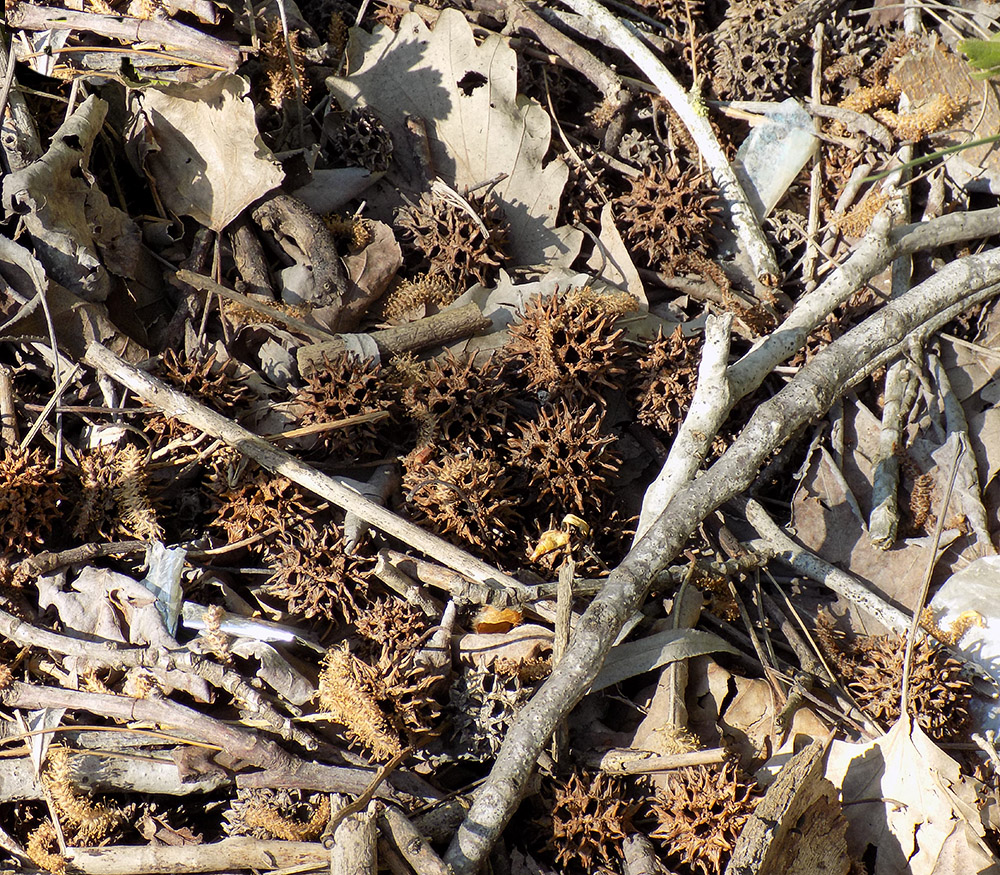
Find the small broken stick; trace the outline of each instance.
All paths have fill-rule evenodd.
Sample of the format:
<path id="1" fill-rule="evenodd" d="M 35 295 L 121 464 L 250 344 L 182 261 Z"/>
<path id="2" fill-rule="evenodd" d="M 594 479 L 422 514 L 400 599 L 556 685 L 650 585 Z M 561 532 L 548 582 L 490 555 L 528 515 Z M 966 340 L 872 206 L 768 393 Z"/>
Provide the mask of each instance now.
<path id="1" fill-rule="evenodd" d="M 484 316 L 476 304 L 469 303 L 404 325 L 397 326 L 363 335 L 342 335 L 334 340 L 304 345 L 297 350 L 297 360 L 300 374 L 305 377 L 322 368 L 324 359 L 332 358 L 352 348 L 351 339 L 357 337 L 364 337 L 373 342 L 381 356 L 389 357 L 409 352 L 418 352 L 429 348 L 446 344 L 477 334 L 491 326 L 491 320 Z"/>

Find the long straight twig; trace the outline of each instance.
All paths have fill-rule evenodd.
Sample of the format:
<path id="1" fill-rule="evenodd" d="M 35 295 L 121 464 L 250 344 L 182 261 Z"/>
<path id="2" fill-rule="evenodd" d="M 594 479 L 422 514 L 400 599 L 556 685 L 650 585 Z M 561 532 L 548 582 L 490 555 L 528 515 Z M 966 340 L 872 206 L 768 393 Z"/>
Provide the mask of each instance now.
<path id="1" fill-rule="evenodd" d="M 965 309 L 997 294 L 1000 289 L 1000 249 L 954 261 L 929 279 L 886 306 L 812 358 L 780 392 L 759 406 L 730 448 L 706 473 L 679 492 L 612 574 L 579 621 L 565 657 L 511 726 L 491 773 L 476 794 L 475 801 L 447 851 L 446 861 L 457 875 L 475 875 L 519 803 L 529 776 L 554 728 L 582 698 L 595 677 L 624 623 L 641 605 L 656 574 L 676 557 L 686 540 L 711 511 L 752 484 L 765 460 L 805 425 L 823 412 L 846 390 L 902 353 L 908 335 L 925 336 Z"/>
<path id="2" fill-rule="evenodd" d="M 405 520 L 338 481 L 319 472 L 227 418 L 120 359 L 99 343 L 93 342 L 88 346 L 84 359 L 86 363 L 102 371 L 127 387 L 144 400 L 168 415 L 221 439 L 273 473 L 279 474 L 338 506 L 352 512 L 373 526 L 397 538 L 465 576 L 525 601 L 530 591 L 525 585 L 432 534 Z"/>
<path id="3" fill-rule="evenodd" d="M 776 551 L 776 557 L 801 574 L 821 583 L 865 613 L 874 618 L 887 628 L 899 634 L 904 634 L 909 627 L 910 617 L 866 587 L 856 578 L 801 547 L 779 526 L 771 518 L 757 501 L 748 498 L 744 508 L 747 520 L 764 540 L 770 548 Z"/>

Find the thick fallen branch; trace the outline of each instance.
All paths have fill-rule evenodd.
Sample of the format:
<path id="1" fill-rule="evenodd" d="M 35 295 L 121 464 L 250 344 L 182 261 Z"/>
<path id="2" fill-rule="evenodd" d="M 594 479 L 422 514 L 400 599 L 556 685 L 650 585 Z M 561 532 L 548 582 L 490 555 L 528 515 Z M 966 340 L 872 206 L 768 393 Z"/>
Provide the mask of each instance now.
<path id="1" fill-rule="evenodd" d="M 847 389 L 900 354 L 910 335 L 926 336 L 959 313 L 996 294 L 1000 280 L 1000 249 L 954 261 L 935 275 L 886 306 L 813 358 L 778 394 L 759 406 L 729 450 L 702 476 L 680 491 L 621 563 L 580 620 L 565 657 L 512 725 L 492 770 L 445 856 L 456 875 L 475 875 L 519 803 L 531 771 L 554 730 L 586 693 L 625 622 L 641 605 L 655 575 L 677 556 L 689 536 L 711 511 L 748 488 L 769 456 L 809 422 L 826 411 Z"/>
<path id="2" fill-rule="evenodd" d="M 52 7 L 26 3 L 21 3 L 6 17 L 11 28 L 33 31 L 69 30 L 90 32 L 129 44 L 148 43 L 161 45 L 179 55 L 183 54 L 199 62 L 218 66 L 223 69 L 234 71 L 240 63 L 240 51 L 237 46 L 221 41 L 194 28 L 174 21 L 146 20 L 130 18 L 117 14 L 103 14 L 75 11 L 62 7 Z"/>
<path id="3" fill-rule="evenodd" d="M 181 748 L 174 748 L 165 758 L 116 756 L 114 751 L 73 751 L 72 766 L 75 781 L 93 792 L 104 793 L 149 793 L 182 796 L 214 792 L 233 783 L 227 773 L 222 769 L 187 780 L 182 780 L 176 761 L 171 758 L 171 753 L 181 754 Z M 4 759 L 3 780 L 0 784 L 0 802 L 9 802 L 45 799 L 45 789 L 30 756 Z M 164 757 L 164 753 L 158 752 L 157 756 Z"/>
<path id="4" fill-rule="evenodd" d="M 877 217 L 866 237 L 856 245 L 850 257 L 822 284 L 799 300 L 779 327 L 731 367 L 728 374 L 734 403 L 761 384 L 775 367 L 794 355 L 802 346 L 810 332 L 870 279 L 882 271 L 896 258 L 923 250 L 991 236 L 1000 233 L 1000 207 L 985 210 L 952 214 L 926 222 L 911 224 L 887 231 L 888 218 L 884 213 Z"/>
<path id="5" fill-rule="evenodd" d="M 86 363 L 100 370 L 126 386 L 145 401 L 165 414 L 223 440 L 268 470 L 281 475 L 338 506 L 353 513 L 373 526 L 433 558 L 463 575 L 513 596 L 522 601 L 527 600 L 531 591 L 525 585 L 359 494 L 344 484 L 319 472 L 227 418 L 125 362 L 99 343 L 93 342 L 88 346 L 84 359 Z"/>

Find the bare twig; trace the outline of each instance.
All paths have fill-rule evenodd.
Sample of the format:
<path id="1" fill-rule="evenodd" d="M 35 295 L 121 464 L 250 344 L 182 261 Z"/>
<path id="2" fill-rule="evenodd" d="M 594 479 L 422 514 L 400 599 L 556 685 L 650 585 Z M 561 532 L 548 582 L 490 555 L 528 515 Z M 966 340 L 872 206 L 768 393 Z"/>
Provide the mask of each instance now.
<path id="1" fill-rule="evenodd" d="M 896 301 L 890 303 L 816 356 L 777 394 L 759 406 L 729 450 L 701 477 L 680 491 L 616 569 L 581 618 L 566 655 L 511 727 L 491 772 L 449 848 L 446 859 L 457 875 L 474 875 L 517 806 L 529 775 L 552 731 L 584 695 L 626 620 L 637 610 L 657 572 L 672 561 L 695 528 L 713 510 L 751 485 L 765 459 L 807 423 L 825 411 L 845 390 L 901 353 L 901 339 L 912 333 L 922 335 L 936 329 L 955 314 L 997 293 L 1000 282 L 1000 251 L 996 250 L 955 261 Z"/>
<path id="2" fill-rule="evenodd" d="M 892 363 L 886 374 L 882 419 L 877 450 L 873 465 L 872 508 L 869 520 L 869 539 L 873 545 L 882 549 L 889 549 L 895 542 L 899 519 L 897 495 L 900 462 L 898 454 L 901 448 L 901 434 L 908 417 L 910 405 L 904 399 L 914 400 L 915 394 L 907 390 L 916 383 L 913 376 L 911 363 L 905 358 Z"/>
<path id="3" fill-rule="evenodd" d="M 14 449 L 18 444 L 18 429 L 16 408 L 14 403 L 13 376 L 11 369 L 5 366 L 0 366 L 0 450 L 7 448 Z"/>
<path id="4" fill-rule="evenodd" d="M 367 787 L 354 800 L 347 802 L 332 816 L 325 832 L 329 832 L 330 840 L 323 843 L 330 847 L 333 846 L 339 825 L 352 815 L 357 814 L 364 810 L 375 796 L 380 786 L 413 752 L 413 747 L 407 747 L 392 757 L 385 765 L 381 766 Z"/>
<path id="5" fill-rule="evenodd" d="M 178 269 L 174 275 L 176 280 L 210 295 L 214 293 L 243 306 L 268 318 L 272 319 L 319 341 L 327 341 L 333 339 L 335 335 L 317 326 L 309 324 L 289 315 L 276 307 L 265 304 L 260 301 L 230 289 L 201 274 L 185 269 Z M 245 233 L 251 233 L 248 228 Z"/>
<path id="6" fill-rule="evenodd" d="M 911 618 L 867 588 L 856 578 L 801 547 L 778 526 L 756 500 L 748 499 L 744 508 L 747 520 L 775 553 L 777 558 L 802 574 L 821 583 L 892 631 L 903 635 L 909 624 Z"/>
<path id="7" fill-rule="evenodd" d="M 706 322 L 704 341 L 696 388 L 687 414 L 672 445 L 667 459 L 657 477 L 646 491 L 633 543 L 637 542 L 681 488 L 692 480 L 711 450 L 711 446 L 733 403 L 727 372 L 732 314 L 727 313 L 720 316 L 709 316 Z"/>
<path id="8" fill-rule="evenodd" d="M 295 766 L 295 759 L 270 739 L 208 717 L 193 709 L 165 700 L 141 699 L 13 682 L 0 692 L 0 696 L 6 707 L 27 709 L 54 708 L 78 709 L 118 719 L 145 721 L 181 728 L 202 740 L 218 746 L 235 759 L 263 767 L 283 766 L 290 768 Z"/>
<path id="9" fill-rule="evenodd" d="M 589 19 L 607 35 L 607 39 L 629 57 L 646 75 L 676 112 L 694 139 L 719 188 L 720 194 L 729 209 L 734 228 L 751 265 L 757 280 L 769 286 L 776 286 L 780 279 L 780 272 L 771 247 L 760 226 L 744 191 L 717 139 L 706 116 L 670 72 L 628 25 L 614 16 L 596 0 L 563 0 L 574 11 Z"/>
<path id="10" fill-rule="evenodd" d="M 216 791 L 231 784 L 232 780 L 223 769 L 182 781 L 176 761 L 167 753 L 159 757 L 118 755 L 113 751 L 99 750 L 91 752 L 75 751 L 72 758 L 74 774 L 80 783 L 97 792 L 126 793 L 153 793 L 179 796 Z M 44 788 L 30 756 L 4 759 L 4 780 L 0 788 L 0 801 L 7 802 L 42 799 L 44 795 Z"/>
<path id="11" fill-rule="evenodd" d="M 473 8 L 505 19 L 508 29 L 532 36 L 547 49 L 589 80 L 607 100 L 621 103 L 624 86 L 618 74 L 592 54 L 546 21 L 535 11 L 519 0 L 502 0 L 498 3 L 493 0 L 475 0 Z"/>
<path id="12" fill-rule="evenodd" d="M 74 871 L 89 875 L 134 875 L 138 872 L 169 872 L 177 874 L 237 871 L 267 871 L 307 865 L 311 868 L 329 861 L 329 852 L 319 843 L 274 841 L 245 837 L 232 837 L 213 843 L 178 845 L 155 845 L 82 848 L 67 848 L 67 859 Z"/>
<path id="13" fill-rule="evenodd" d="M 440 617 L 443 607 L 442 603 L 430 596 L 422 585 L 393 565 L 388 556 L 388 551 L 380 550 L 377 555 L 377 559 L 374 574 L 385 584 L 407 602 L 416 606 L 428 617 L 433 618 Z"/>
<path id="14" fill-rule="evenodd" d="M 723 747 L 675 754 L 659 754 L 644 750 L 628 748 L 630 749 L 614 749 L 587 759 L 588 763 L 611 775 L 634 775 L 649 774 L 700 765 L 706 765 L 723 762 L 727 757 L 727 752 Z"/>
<path id="15" fill-rule="evenodd" d="M 43 150 L 34 119 L 19 88 L 14 85 L 15 67 L 15 59 L 9 51 L 6 40 L 0 42 L 0 66 L 4 79 L 5 98 L 3 102 L 3 113 L 0 113 L 0 143 L 8 171 L 14 173 L 24 168 L 42 156 Z"/>
<path id="16" fill-rule="evenodd" d="M 171 416 L 225 441 L 267 469 L 288 479 L 340 507 L 349 510 L 375 527 L 398 538 L 410 546 L 423 552 L 471 579 L 516 596 L 527 596 L 527 589 L 523 584 L 434 535 L 405 520 L 378 504 L 363 497 L 342 483 L 319 472 L 232 421 L 125 362 L 97 342 L 88 345 L 85 361 L 123 384 L 148 403 Z"/>
<path id="17" fill-rule="evenodd" d="M 388 804 L 379 819 L 379 826 L 388 839 L 394 844 L 401 854 L 409 863 L 415 872 L 421 875 L 449 875 L 449 871 L 439 856 L 431 847 L 427 840 L 407 817 L 395 806 Z"/>
<path id="18" fill-rule="evenodd" d="M 377 840 L 376 823 L 378 804 L 370 801 L 362 810 L 351 814 L 336 827 L 330 847 L 330 875 L 376 875 L 378 868 L 376 860 L 376 844 Z"/>
<path id="19" fill-rule="evenodd" d="M 0 633 L 7 639 L 26 646 L 33 646 L 52 653 L 82 658 L 91 665 L 124 668 L 142 667 L 164 671 L 183 671 L 199 677 L 220 689 L 224 689 L 258 716 L 276 733 L 309 749 L 315 749 L 316 743 L 312 737 L 281 714 L 252 686 L 238 672 L 184 650 L 171 651 L 150 647 L 122 648 L 113 642 L 105 643 L 60 635 L 22 621 L 0 609 Z"/>
<path id="20" fill-rule="evenodd" d="M 818 231 L 824 157 L 822 148 L 817 148 L 814 152 L 810 174 L 809 201 L 809 208 L 806 239 L 806 249 L 802 269 L 802 277 L 805 289 L 810 291 L 815 285 L 813 280 L 816 261 L 818 254 Z M 824 39 L 825 34 L 823 23 L 819 22 L 815 27 L 813 35 L 813 63 L 811 81 L 811 105 L 814 107 L 822 101 L 822 74 L 825 48 Z M 813 123 L 814 131 L 818 138 L 821 133 L 821 125 L 818 118 L 814 116 Z"/>
<path id="21" fill-rule="evenodd" d="M 995 555 L 997 551 L 991 540 L 987 513 L 982 500 L 982 493 L 975 456 L 972 452 L 967 452 L 961 459 L 959 473 L 960 500 L 961 508 L 976 540 L 976 547 L 980 555 Z M 949 440 L 956 440 L 967 449 L 970 445 L 968 424 L 961 404 L 954 392 L 947 372 L 937 355 L 929 354 L 928 365 L 944 409 L 946 430 Z M 940 515 L 947 516 L 947 504 L 941 506 Z"/>
<path id="22" fill-rule="evenodd" d="M 16 566 L 17 579 L 28 580 L 70 565 L 92 562 L 93 559 L 112 556 L 142 554 L 148 549 L 148 543 L 141 541 L 124 541 L 86 544 L 58 552 L 43 552 L 27 558 Z"/>
<path id="23" fill-rule="evenodd" d="M 477 334 L 491 327 L 492 323 L 474 302 L 444 311 L 406 324 L 368 333 L 367 337 L 377 345 L 379 353 L 387 358 L 409 352 L 417 352 L 451 343 Z M 324 358 L 331 358 L 347 350 L 346 337 L 341 337 L 333 340 L 301 346 L 296 353 L 300 373 L 306 376 L 323 367 Z"/>
<path id="24" fill-rule="evenodd" d="M 192 27 L 169 20 L 148 20 L 129 18 L 115 14 L 105 15 L 26 3 L 22 3 L 7 16 L 9 27 L 34 31 L 53 30 L 88 31 L 130 44 L 141 43 L 158 44 L 189 56 L 194 60 L 218 66 L 233 72 L 240 63 L 240 52 L 238 47 L 212 37 Z"/>

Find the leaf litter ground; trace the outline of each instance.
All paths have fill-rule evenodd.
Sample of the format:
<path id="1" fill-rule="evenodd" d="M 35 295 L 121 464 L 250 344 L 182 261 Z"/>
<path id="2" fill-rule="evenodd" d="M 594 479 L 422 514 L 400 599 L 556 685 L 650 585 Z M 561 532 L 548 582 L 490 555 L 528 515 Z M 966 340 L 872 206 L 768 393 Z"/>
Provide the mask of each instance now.
<path id="1" fill-rule="evenodd" d="M 817 872 L 974 872 L 993 868 L 998 757 L 991 744 L 990 597 L 962 604 L 926 596 L 959 569 L 991 577 L 998 518 L 996 368 L 995 148 L 989 142 L 936 160 L 905 185 L 899 162 L 992 133 L 997 105 L 991 82 L 974 78 L 955 40 L 994 32 L 995 16 L 983 6 L 862 10 L 851 3 L 656 2 L 614 6 L 611 27 L 589 3 L 530 7 L 515 1 L 456 8 L 402 4 L 238 7 L 217 3 L 8 7 L 10 89 L 5 120 L 4 330 L 0 376 L 0 625 L 5 736 L 0 843 L 10 868 L 95 872 L 341 871 L 375 862 L 394 872 Z M 812 111 L 815 152 L 769 216 L 753 215 L 725 176 L 741 142 L 789 97 Z M 654 56 L 626 49 L 630 21 Z"/>

